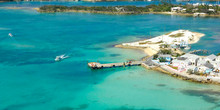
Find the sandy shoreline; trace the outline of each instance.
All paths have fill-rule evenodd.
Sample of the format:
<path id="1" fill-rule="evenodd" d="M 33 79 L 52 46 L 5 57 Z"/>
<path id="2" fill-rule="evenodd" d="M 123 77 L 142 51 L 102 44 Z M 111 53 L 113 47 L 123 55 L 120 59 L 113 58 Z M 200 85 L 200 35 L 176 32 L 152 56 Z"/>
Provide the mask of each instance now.
<path id="1" fill-rule="evenodd" d="M 140 43 L 152 41 L 155 39 L 160 39 L 162 35 L 160 36 L 158 36 L 150 39 L 138 41 L 129 43 L 125 43 L 116 45 L 114 46 L 120 48 L 135 49 L 138 49 L 144 51 L 149 57 L 155 55 L 153 54 L 157 54 L 160 50 L 160 44 L 163 44 L 161 43 L 147 43 L 143 45 L 140 45 Z M 199 41 L 201 37 L 205 36 L 205 34 L 196 32 L 192 32 L 193 35 L 194 33 L 193 39 L 189 40 L 189 44 L 193 44 L 198 42 Z M 180 53 L 184 53 L 180 50 L 175 51 L 177 52 Z"/>
<path id="2" fill-rule="evenodd" d="M 143 51 L 144 51 L 144 52 L 148 57 L 152 56 L 158 52 L 156 51 L 151 48 L 145 48 L 137 47 L 127 46 L 119 45 L 115 45 L 114 47 L 128 49 L 137 49 Z"/>

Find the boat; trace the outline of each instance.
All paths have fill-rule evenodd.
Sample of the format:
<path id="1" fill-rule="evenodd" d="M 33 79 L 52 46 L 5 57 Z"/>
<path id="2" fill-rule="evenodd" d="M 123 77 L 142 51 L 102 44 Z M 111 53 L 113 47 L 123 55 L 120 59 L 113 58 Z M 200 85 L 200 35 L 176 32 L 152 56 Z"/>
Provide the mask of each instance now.
<path id="1" fill-rule="evenodd" d="M 187 46 L 183 49 L 188 50 L 192 48 L 189 46 Z"/>
<path id="2" fill-rule="evenodd" d="M 68 56 L 64 54 L 63 55 L 57 56 L 56 56 L 55 60 L 56 62 L 60 61 L 69 57 L 70 56 Z"/>
<path id="3" fill-rule="evenodd" d="M 9 32 L 8 36 L 12 37 L 14 36 L 10 33 Z"/>

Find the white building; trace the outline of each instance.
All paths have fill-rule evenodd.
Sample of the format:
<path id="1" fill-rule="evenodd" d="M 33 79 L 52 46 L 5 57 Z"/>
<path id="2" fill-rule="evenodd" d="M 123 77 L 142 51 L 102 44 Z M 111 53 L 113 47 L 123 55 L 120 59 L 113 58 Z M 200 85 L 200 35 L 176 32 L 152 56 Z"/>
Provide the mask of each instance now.
<path id="1" fill-rule="evenodd" d="M 208 11 L 212 12 L 216 12 L 215 11 L 214 9 L 208 9 Z"/>
<path id="2" fill-rule="evenodd" d="M 181 12 L 183 8 L 181 7 L 172 7 L 171 10 L 171 12 Z"/>
<path id="3" fill-rule="evenodd" d="M 220 56 L 217 56 L 216 58 L 217 59 L 215 60 L 220 62 Z"/>
<path id="4" fill-rule="evenodd" d="M 217 57 L 216 55 L 212 54 L 208 56 L 204 59 L 207 61 L 212 62 L 210 61 L 215 61 Z"/>
<path id="5" fill-rule="evenodd" d="M 186 54 L 180 57 L 182 57 L 187 58 L 191 63 L 191 65 L 196 65 L 198 60 L 199 60 L 200 56 L 194 54 L 190 54 L 188 53 Z"/>

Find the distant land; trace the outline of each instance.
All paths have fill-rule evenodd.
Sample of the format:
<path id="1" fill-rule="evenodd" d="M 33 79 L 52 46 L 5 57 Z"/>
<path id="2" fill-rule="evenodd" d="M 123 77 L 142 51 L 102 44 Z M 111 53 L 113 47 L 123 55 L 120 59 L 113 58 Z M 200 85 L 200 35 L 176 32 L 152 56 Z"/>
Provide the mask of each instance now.
<path id="1" fill-rule="evenodd" d="M 214 17 L 220 17 L 220 6 L 216 5 L 195 4 L 182 5 L 178 5 L 166 3 L 161 3 L 163 4 L 153 5 L 148 5 L 144 7 L 130 6 L 71 6 L 71 7 L 59 5 L 48 5 L 42 6 L 39 8 L 37 8 L 38 13 L 39 12 L 46 13 L 65 12 L 76 12 L 91 13 L 110 14 L 147 14 L 151 13 L 156 14 L 160 14 L 179 15 L 190 16 L 199 17 L 203 17 L 207 16 Z"/>
<path id="2" fill-rule="evenodd" d="M 0 0 L 0 2 L 4 2 L 17 1 L 83 1 L 94 2 L 98 2 L 111 1 L 148 1 L 148 0 Z M 217 0 L 200 0 L 203 1 L 219 1 Z M 177 0 L 180 1 L 185 1 L 186 2 L 191 0 Z M 154 0 L 150 0 L 149 1 L 153 1 Z"/>

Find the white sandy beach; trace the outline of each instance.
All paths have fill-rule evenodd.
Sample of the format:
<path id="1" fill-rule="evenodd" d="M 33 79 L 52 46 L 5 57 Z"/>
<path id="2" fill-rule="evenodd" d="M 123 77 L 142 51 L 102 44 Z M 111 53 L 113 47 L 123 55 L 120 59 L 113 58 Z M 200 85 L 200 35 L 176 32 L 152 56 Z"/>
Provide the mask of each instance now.
<path id="1" fill-rule="evenodd" d="M 133 48 L 145 50 L 143 51 L 150 56 L 151 56 L 157 53 L 160 49 L 160 45 L 163 44 L 167 44 L 171 45 L 176 44 L 180 44 L 181 42 L 185 42 L 189 44 L 193 44 L 198 42 L 200 39 L 200 38 L 204 36 L 204 34 L 195 32 L 192 32 L 188 30 L 179 30 L 175 31 L 159 36 L 149 39 L 135 42 L 127 43 L 122 43 L 121 45 L 117 45 L 114 47 L 129 48 Z"/>

